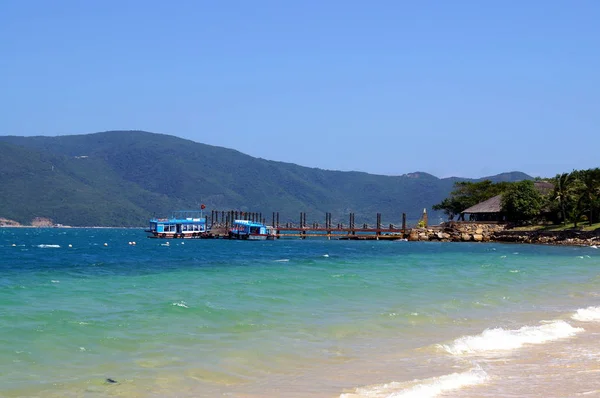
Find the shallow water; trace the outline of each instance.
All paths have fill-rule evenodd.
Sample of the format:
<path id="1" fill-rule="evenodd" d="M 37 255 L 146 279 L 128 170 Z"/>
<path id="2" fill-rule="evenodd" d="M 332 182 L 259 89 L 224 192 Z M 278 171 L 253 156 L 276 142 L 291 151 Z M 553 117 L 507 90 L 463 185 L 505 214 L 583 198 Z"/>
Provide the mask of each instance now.
<path id="1" fill-rule="evenodd" d="M 149 239 L 138 229 L 52 229 L 0 228 L 0 395 L 53 397 L 86 396 L 179 396 L 289 397 L 518 396 L 573 396 L 595 394 L 600 390 L 600 344 L 600 252 L 592 248 L 460 243 L 287 240 L 252 242 L 217 240 L 171 241 L 169 246 L 160 245 L 165 241 Z"/>

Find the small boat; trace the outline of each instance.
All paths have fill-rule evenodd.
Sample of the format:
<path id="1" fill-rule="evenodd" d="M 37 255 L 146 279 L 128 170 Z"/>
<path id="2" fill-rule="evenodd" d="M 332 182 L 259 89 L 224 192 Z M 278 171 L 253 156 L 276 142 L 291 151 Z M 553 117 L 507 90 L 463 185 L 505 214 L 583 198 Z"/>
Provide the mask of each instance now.
<path id="1" fill-rule="evenodd" d="M 248 240 L 260 240 L 275 239 L 276 233 L 274 228 L 261 223 L 245 220 L 234 220 L 233 224 L 228 233 L 229 239 Z"/>
<path id="2" fill-rule="evenodd" d="M 207 228 L 207 220 L 202 211 L 190 210 L 175 211 L 169 218 L 154 218 L 149 221 L 149 228 L 145 232 L 149 233 L 148 238 L 177 239 L 191 239 L 212 238 L 213 236 Z"/>

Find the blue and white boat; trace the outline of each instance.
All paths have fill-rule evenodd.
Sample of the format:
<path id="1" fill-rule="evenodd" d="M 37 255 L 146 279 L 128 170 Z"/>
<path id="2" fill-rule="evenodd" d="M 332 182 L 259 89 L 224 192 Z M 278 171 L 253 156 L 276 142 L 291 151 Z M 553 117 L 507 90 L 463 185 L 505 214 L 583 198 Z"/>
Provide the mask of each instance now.
<path id="1" fill-rule="evenodd" d="M 190 239 L 211 238 L 212 234 L 207 230 L 207 220 L 202 211 L 190 210 L 175 211 L 169 218 L 152 218 L 149 223 L 149 229 L 145 231 L 150 234 L 147 236 L 150 238 L 176 239 Z"/>
<path id="2" fill-rule="evenodd" d="M 230 239 L 249 240 L 260 240 L 275 239 L 276 233 L 274 228 L 261 223 L 245 220 L 234 220 L 233 224 L 228 234 Z"/>

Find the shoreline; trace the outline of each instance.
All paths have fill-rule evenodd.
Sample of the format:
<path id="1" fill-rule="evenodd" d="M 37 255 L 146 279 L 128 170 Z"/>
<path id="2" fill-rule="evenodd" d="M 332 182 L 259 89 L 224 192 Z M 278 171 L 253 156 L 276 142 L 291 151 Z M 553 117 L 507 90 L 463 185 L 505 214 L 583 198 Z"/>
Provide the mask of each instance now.
<path id="1" fill-rule="evenodd" d="M 594 246 L 600 243 L 600 229 L 592 231 L 573 230 L 551 231 L 532 230 L 528 231 L 517 231 L 507 228 L 507 224 L 447 222 L 435 227 L 425 228 L 416 228 L 410 231 L 409 241 L 470 242 L 487 242 L 506 243 L 539 244 L 565 246 Z"/>
<path id="2" fill-rule="evenodd" d="M 573 230 L 551 231 L 536 230 L 526 231 L 508 229 L 504 224 L 466 223 L 448 222 L 438 226 L 419 228 L 413 228 L 399 238 L 387 236 L 381 237 L 377 240 L 396 240 L 442 242 L 458 242 L 505 243 L 550 245 L 557 246 L 572 246 L 595 247 L 600 246 L 600 229 L 592 231 Z M 46 226 L 24 225 L 0 225 L 0 228 L 41 229 L 144 229 L 143 226 L 132 227 L 114 226 L 70 226 L 66 225 Z M 363 239 L 358 238 L 352 239 L 339 239 L 342 240 L 376 240 L 369 236 L 364 236 Z"/>

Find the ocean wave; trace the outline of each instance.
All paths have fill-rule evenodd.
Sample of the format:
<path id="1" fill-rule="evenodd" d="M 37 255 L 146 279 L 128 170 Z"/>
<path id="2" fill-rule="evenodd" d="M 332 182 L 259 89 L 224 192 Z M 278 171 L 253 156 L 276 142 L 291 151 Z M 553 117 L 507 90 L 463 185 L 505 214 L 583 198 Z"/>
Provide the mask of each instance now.
<path id="1" fill-rule="evenodd" d="M 36 246 L 39 248 L 60 248 L 61 246 L 57 244 L 41 244 Z"/>
<path id="2" fill-rule="evenodd" d="M 480 368 L 476 368 L 462 373 L 455 373 L 421 380 L 417 380 L 402 383 L 396 382 L 357 388 L 354 393 L 345 393 L 340 395 L 340 398 L 408 398 L 412 397 L 419 398 L 435 397 L 441 394 L 467 387 L 482 384 L 489 380 L 488 374 Z"/>
<path id="3" fill-rule="evenodd" d="M 487 329 L 479 335 L 473 336 L 464 336 L 457 339 L 450 345 L 438 345 L 444 350 L 453 355 L 478 354 L 493 351 L 504 351 L 517 349 L 526 344 L 541 344 L 559 339 L 571 337 L 578 333 L 583 332 L 584 328 L 577 328 L 572 326 L 566 322 L 561 320 L 557 320 L 537 326 L 525 326 L 519 329 L 513 330 L 506 330 L 502 328 Z"/>
<path id="4" fill-rule="evenodd" d="M 181 301 L 179 302 L 173 302 L 172 305 L 175 306 L 181 307 L 184 308 L 189 308 L 186 302 L 185 301 Z"/>
<path id="5" fill-rule="evenodd" d="M 584 309 L 579 309 L 570 317 L 573 319 L 579 321 L 585 322 L 589 322 L 600 321 L 600 307 L 589 307 Z"/>

